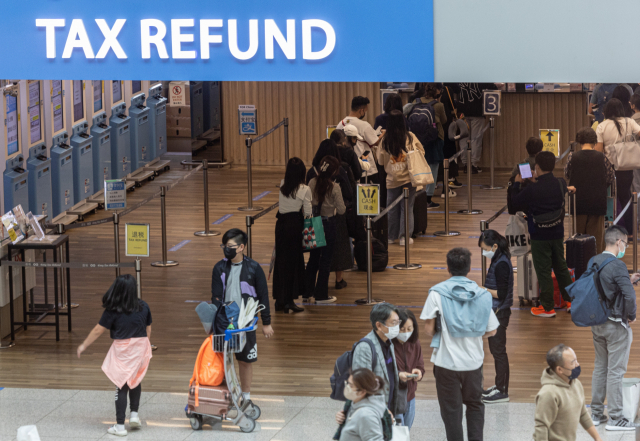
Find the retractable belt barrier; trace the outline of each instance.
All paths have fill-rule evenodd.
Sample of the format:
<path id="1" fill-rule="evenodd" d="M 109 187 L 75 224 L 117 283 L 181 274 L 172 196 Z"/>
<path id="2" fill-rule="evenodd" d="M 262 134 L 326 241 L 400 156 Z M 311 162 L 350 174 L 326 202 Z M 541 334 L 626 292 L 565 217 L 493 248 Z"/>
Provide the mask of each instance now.
<path id="1" fill-rule="evenodd" d="M 372 222 L 375 222 L 379 220 L 384 216 L 388 214 L 389 211 L 399 203 L 404 198 L 404 194 L 401 194 L 399 197 L 390 204 L 378 215 L 372 219 Z"/>
<path id="2" fill-rule="evenodd" d="M 506 205 L 497 212 L 492 217 L 485 221 L 484 220 L 480 222 L 480 228 L 481 234 L 488 229 L 490 223 L 494 221 L 507 210 L 508 206 Z M 487 271 L 486 262 L 486 258 L 481 253 L 481 262 L 482 282 L 484 286 L 486 279 L 486 269 Z"/>
<path id="3" fill-rule="evenodd" d="M 135 268 L 137 263 L 133 262 L 103 263 L 92 263 L 70 262 L 30 262 L 7 260 L 0 260 L 0 266 L 26 267 L 27 268 L 86 268 L 90 269 L 121 268 Z"/>
<path id="4" fill-rule="evenodd" d="M 252 144 L 259 141 L 272 133 L 280 127 L 284 125 L 284 131 L 285 165 L 289 160 L 289 138 L 288 133 L 289 119 L 287 117 L 266 132 L 254 138 L 248 137 L 245 140 L 245 144 L 247 148 L 247 154 L 246 158 L 247 168 L 248 203 L 247 206 L 238 208 L 239 211 L 259 211 L 263 210 L 263 207 L 253 206 L 252 187 L 252 171 L 251 150 Z"/>
<path id="5" fill-rule="evenodd" d="M 252 259 L 252 226 L 256 220 L 262 217 L 273 210 L 279 207 L 279 201 L 271 206 L 265 209 L 259 213 L 253 216 L 249 215 L 246 216 L 246 224 L 248 241 L 247 242 L 247 256 Z"/>

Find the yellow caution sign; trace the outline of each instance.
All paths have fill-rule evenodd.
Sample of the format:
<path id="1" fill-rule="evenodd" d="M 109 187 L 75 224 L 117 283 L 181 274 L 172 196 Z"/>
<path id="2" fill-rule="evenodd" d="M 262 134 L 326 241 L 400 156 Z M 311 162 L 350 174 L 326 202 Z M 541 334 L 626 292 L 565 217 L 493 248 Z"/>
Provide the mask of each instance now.
<path id="1" fill-rule="evenodd" d="M 363 216 L 376 215 L 380 213 L 379 195 L 380 191 L 380 186 L 376 184 L 359 184 L 357 193 L 358 197 L 357 215 Z"/>
<path id="2" fill-rule="evenodd" d="M 548 151 L 553 153 L 557 158 L 560 154 L 559 135 L 559 129 L 539 129 L 540 138 L 543 142 L 543 151 Z"/>
<path id="3" fill-rule="evenodd" d="M 149 257 L 149 224 L 140 224 L 128 223 L 125 225 L 126 245 L 126 256 L 140 256 Z"/>

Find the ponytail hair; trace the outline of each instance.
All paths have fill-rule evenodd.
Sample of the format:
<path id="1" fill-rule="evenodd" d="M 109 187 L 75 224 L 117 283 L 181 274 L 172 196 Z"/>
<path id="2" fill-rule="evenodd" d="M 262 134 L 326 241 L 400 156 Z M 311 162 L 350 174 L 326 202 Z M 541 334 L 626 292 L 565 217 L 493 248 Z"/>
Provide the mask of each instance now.
<path id="1" fill-rule="evenodd" d="M 324 156 L 320 162 L 314 191 L 315 195 L 318 200 L 318 205 L 322 205 L 325 200 L 326 196 L 332 192 L 334 183 L 333 178 L 338 172 L 341 163 L 334 156 Z"/>
<path id="2" fill-rule="evenodd" d="M 484 231 L 481 235 L 478 242 L 478 247 L 483 243 L 488 246 L 493 247 L 494 244 L 497 244 L 498 246 L 495 256 L 498 257 L 504 254 L 510 260 L 511 256 L 509 249 L 509 245 L 507 239 L 496 231 L 490 229 Z"/>
<path id="3" fill-rule="evenodd" d="M 351 372 L 352 380 L 354 387 L 359 390 L 365 391 L 367 397 L 378 394 L 384 387 L 385 383 L 384 379 L 375 375 L 369 368 L 360 368 Z"/>

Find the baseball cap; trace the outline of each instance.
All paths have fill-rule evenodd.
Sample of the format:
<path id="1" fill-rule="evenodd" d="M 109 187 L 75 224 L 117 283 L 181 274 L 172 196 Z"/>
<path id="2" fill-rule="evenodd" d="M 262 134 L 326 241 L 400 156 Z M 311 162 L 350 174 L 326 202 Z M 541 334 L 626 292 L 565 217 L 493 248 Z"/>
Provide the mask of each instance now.
<path id="1" fill-rule="evenodd" d="M 351 124 L 346 124 L 348 125 L 345 125 L 343 130 L 346 136 L 352 137 L 356 136 L 358 140 L 363 141 L 363 137 L 358 134 L 358 130 L 355 126 Z"/>

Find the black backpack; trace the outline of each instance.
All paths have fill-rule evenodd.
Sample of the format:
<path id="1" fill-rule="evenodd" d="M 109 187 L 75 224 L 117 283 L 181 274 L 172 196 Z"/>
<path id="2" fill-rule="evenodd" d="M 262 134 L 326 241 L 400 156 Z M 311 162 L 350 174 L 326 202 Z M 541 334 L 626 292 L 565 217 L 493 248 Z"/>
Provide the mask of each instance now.
<path id="1" fill-rule="evenodd" d="M 436 140 L 438 136 L 438 131 L 436 121 L 435 111 L 433 106 L 436 102 L 435 100 L 428 103 L 422 103 L 419 98 L 407 116 L 410 131 L 416 135 L 425 149 Z"/>
<path id="2" fill-rule="evenodd" d="M 377 353 L 373 342 L 367 338 L 363 338 L 354 344 L 351 351 L 348 351 L 342 354 L 336 361 L 334 368 L 334 374 L 330 377 L 330 381 L 332 390 L 330 398 L 341 401 L 347 401 L 344 395 L 345 382 L 349 378 L 352 367 L 353 358 L 355 350 L 358 344 L 362 342 L 368 343 L 372 352 L 372 365 L 371 370 L 373 371 L 377 363 Z"/>
<path id="3" fill-rule="evenodd" d="M 372 272 L 381 272 L 385 270 L 388 264 L 388 252 L 382 241 L 372 237 Z M 356 243 L 354 247 L 354 255 L 359 271 L 367 271 L 367 240 Z"/>

